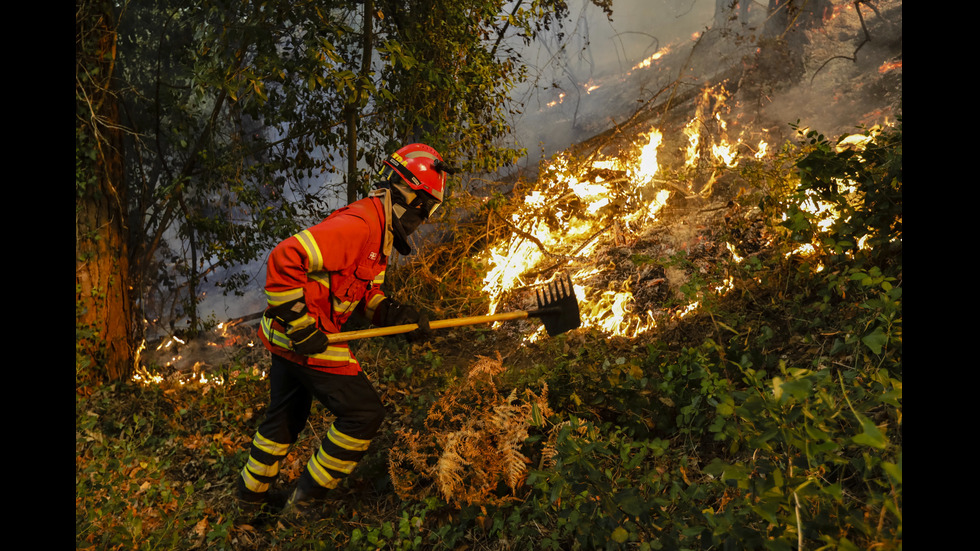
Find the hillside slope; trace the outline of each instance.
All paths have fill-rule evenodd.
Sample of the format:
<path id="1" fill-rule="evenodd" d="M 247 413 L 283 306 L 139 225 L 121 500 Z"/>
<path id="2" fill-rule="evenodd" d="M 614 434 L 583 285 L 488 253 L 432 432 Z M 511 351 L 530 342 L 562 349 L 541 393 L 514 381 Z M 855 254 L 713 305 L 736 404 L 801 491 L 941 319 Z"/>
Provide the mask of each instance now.
<path id="1" fill-rule="evenodd" d="M 902 293 L 901 114 L 901 2 L 876 2 L 863 23 L 847 2 L 810 35 L 803 73 L 763 94 L 752 62 L 645 97 L 632 115 L 505 186 L 456 195 L 467 217 L 446 217 L 416 258 L 402 259 L 389 276 L 393 289 L 439 318 L 528 308 L 535 288 L 560 273 L 573 276 L 584 327 L 549 339 L 533 321 L 445 330 L 426 343 L 410 345 L 397 338 L 358 340 L 355 351 L 385 401 L 389 419 L 364 462 L 330 498 L 320 518 L 295 527 L 275 515 L 251 518 L 236 509 L 232 488 L 265 403 L 267 354 L 255 345 L 251 320 L 225 325 L 207 340 L 146 353 L 144 377 L 76 400 L 76 548 L 151 547 L 178 549 L 469 549 L 902 548 Z M 320 440 L 325 424 L 312 422 L 283 464 L 279 487 L 287 490 Z M 718 41 L 706 40 L 674 61 L 668 75 L 717 57 Z M 860 124 L 882 126 L 841 144 Z M 329 423 L 330 415 L 318 407 L 313 418 Z"/>

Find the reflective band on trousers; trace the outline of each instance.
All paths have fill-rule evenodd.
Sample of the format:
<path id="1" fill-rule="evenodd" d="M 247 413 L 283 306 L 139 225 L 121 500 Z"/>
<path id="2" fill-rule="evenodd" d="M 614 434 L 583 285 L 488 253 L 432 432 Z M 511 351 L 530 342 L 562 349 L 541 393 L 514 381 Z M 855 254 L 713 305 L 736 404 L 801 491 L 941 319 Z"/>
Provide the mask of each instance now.
<path id="1" fill-rule="evenodd" d="M 268 491 L 270 484 L 261 482 L 256 479 L 249 470 L 247 466 L 242 470 L 241 475 L 244 481 L 246 488 L 252 492 L 261 493 Z"/>
<path id="2" fill-rule="evenodd" d="M 344 449 L 354 451 L 364 451 L 368 449 L 370 442 L 370 440 L 359 439 L 348 436 L 342 433 L 332 425 L 327 434 L 327 437 L 331 442 Z"/>
<path id="3" fill-rule="evenodd" d="M 340 480 L 331 476 L 318 462 L 315 456 L 310 458 L 307 464 L 307 469 L 310 474 L 316 483 L 324 488 L 331 489 L 337 486 Z"/>
<path id="4" fill-rule="evenodd" d="M 250 472 L 256 475 L 268 477 L 276 476 L 279 471 L 279 462 L 277 461 L 270 465 L 268 465 L 261 463 L 253 457 L 249 457 L 245 468 Z"/>
<path id="5" fill-rule="evenodd" d="M 278 474 L 280 458 L 284 457 L 288 450 L 289 444 L 275 442 L 263 436 L 257 432 L 254 437 L 252 443 L 256 449 L 269 455 L 276 457 L 271 464 L 264 463 L 250 454 L 247 463 L 240 473 L 246 486 L 250 491 L 261 493 L 268 490 L 270 483 L 261 481 L 257 478 L 270 479 Z"/>
<path id="6" fill-rule="evenodd" d="M 263 436 L 257 432 L 253 440 L 253 444 L 259 449 L 271 455 L 278 456 L 285 455 L 289 448 L 289 444 L 275 442 Z"/>
<path id="7" fill-rule="evenodd" d="M 333 457 L 326 453 L 321 446 L 316 454 L 316 462 L 328 469 L 342 473 L 348 474 L 353 470 L 357 463 L 356 461 L 344 461 Z"/>

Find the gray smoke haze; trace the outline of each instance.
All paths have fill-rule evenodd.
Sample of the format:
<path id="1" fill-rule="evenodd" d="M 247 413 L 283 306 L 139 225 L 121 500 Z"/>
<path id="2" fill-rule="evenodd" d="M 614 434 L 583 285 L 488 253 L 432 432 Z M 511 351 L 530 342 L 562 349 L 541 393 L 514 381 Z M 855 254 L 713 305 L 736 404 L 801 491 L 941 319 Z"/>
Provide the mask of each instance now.
<path id="1" fill-rule="evenodd" d="M 634 69 L 641 62 L 664 48 L 689 48 L 694 34 L 711 25 L 715 7 L 715 0 L 614 0 L 612 20 L 587 0 L 568 2 L 573 18 L 563 37 L 550 36 L 524 50 L 529 70 L 529 80 L 515 92 L 515 101 L 523 107 L 523 113 L 512 120 L 515 144 L 529 151 L 524 167 L 533 166 L 543 155 L 547 157 L 571 144 L 599 133 L 612 126 L 612 120 L 619 120 L 632 114 L 638 102 L 647 99 L 649 91 L 641 74 L 645 69 Z"/>

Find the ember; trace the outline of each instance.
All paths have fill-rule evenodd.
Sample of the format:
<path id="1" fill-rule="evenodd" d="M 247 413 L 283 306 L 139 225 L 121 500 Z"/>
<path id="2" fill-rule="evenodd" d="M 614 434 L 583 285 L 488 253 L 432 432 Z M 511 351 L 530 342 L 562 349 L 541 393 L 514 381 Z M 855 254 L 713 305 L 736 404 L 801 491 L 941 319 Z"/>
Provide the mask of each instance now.
<path id="1" fill-rule="evenodd" d="M 891 62 L 886 62 L 879 66 L 878 71 L 879 74 L 883 74 L 896 69 L 902 68 L 902 61 L 901 60 L 897 61 Z"/>

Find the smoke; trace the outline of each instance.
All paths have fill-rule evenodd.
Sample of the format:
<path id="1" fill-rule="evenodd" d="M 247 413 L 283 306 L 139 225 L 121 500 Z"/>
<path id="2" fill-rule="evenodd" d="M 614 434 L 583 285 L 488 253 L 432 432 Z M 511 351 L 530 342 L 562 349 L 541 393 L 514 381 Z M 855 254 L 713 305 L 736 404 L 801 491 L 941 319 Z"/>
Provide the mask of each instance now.
<path id="1" fill-rule="evenodd" d="M 638 64 L 658 52 L 670 48 L 690 48 L 693 36 L 710 25 L 714 14 L 715 0 L 614 0 L 612 19 L 587 0 L 580 0 L 577 4 L 569 2 L 573 18 L 560 35 L 548 36 L 524 49 L 524 56 L 528 66 L 529 78 L 514 94 L 515 102 L 523 111 L 508 122 L 514 130 L 514 146 L 527 148 L 528 155 L 522 168 L 534 167 L 540 159 L 565 149 L 569 145 L 598 134 L 632 114 L 656 85 L 656 71 L 649 67 L 637 68 Z"/>
<path id="2" fill-rule="evenodd" d="M 562 35 L 554 35 L 525 49 L 530 78 L 514 97 L 524 110 L 510 121 L 516 145 L 529 151 L 520 169 L 533 169 L 540 159 L 609 130 L 635 114 L 639 108 L 669 86 L 673 93 L 693 92 L 718 80 L 729 79 L 729 89 L 740 88 L 732 102 L 739 104 L 738 118 L 788 134 L 794 120 L 830 135 L 853 132 L 856 125 L 894 122 L 901 102 L 902 0 L 877 0 L 872 7 L 844 0 L 808 3 L 819 8 L 815 30 L 794 29 L 780 34 L 803 43 L 802 51 L 792 52 L 803 59 L 795 74 L 779 74 L 786 64 L 770 57 L 768 66 L 759 57 L 768 20 L 767 2 L 719 0 L 614 0 L 612 21 L 587 0 L 580 0 L 573 10 L 573 20 Z M 897 65 L 899 70 L 885 71 L 880 67 Z M 650 60 L 659 51 L 664 56 Z"/>
<path id="3" fill-rule="evenodd" d="M 773 95 L 765 108 L 767 118 L 774 121 L 789 122 L 800 120 L 802 125 L 832 137 L 855 132 L 858 125 L 893 124 L 900 113 L 902 98 L 902 0 L 878 0 L 872 9 L 861 4 L 835 2 L 832 10 L 828 11 L 820 28 L 808 34 L 803 63 L 803 73 L 797 82 Z"/>

